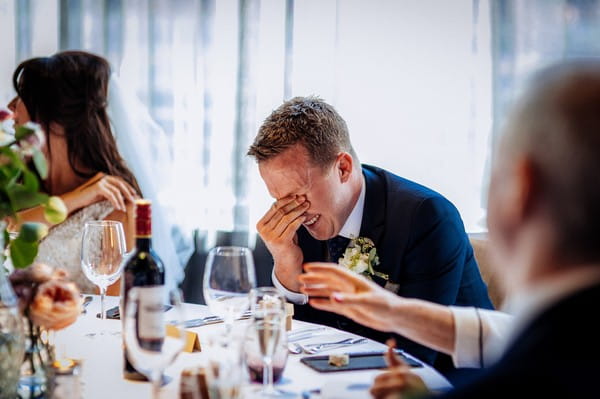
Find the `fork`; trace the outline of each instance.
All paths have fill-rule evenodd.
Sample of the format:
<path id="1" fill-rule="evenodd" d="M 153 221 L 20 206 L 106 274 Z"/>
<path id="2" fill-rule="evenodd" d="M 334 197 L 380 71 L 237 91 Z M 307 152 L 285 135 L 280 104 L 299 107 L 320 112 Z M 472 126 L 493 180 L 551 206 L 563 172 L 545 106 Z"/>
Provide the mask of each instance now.
<path id="1" fill-rule="evenodd" d="M 367 338 L 347 338 L 342 340 L 333 342 L 329 342 L 317 344 L 309 345 L 304 345 L 303 348 L 304 352 L 311 354 L 315 354 L 323 350 L 328 349 L 332 347 L 339 347 L 357 344 L 367 341 Z"/>

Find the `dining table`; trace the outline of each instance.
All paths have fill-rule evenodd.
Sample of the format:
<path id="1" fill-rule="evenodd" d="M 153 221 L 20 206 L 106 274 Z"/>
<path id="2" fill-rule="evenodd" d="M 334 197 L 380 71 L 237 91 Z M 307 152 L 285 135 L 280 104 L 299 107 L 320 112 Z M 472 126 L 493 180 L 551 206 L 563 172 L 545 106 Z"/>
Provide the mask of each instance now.
<path id="1" fill-rule="evenodd" d="M 57 359 L 75 359 L 79 361 L 80 367 L 78 379 L 81 387 L 81 397 L 93 399 L 142 398 L 151 398 L 151 383 L 127 380 L 123 378 L 123 342 L 121 334 L 122 324 L 120 320 L 100 320 L 97 316 L 100 310 L 100 297 L 94 295 L 83 314 L 71 326 L 56 332 L 54 339 Z M 294 354 L 289 353 L 282 377 L 276 387 L 286 393 L 286 397 L 306 399 L 332 398 L 369 398 L 368 389 L 374 379 L 382 370 L 365 370 L 330 372 L 317 372 L 303 363 L 301 359 L 309 355 L 305 353 Z M 161 398 L 180 398 L 180 380 L 182 371 L 187 368 L 204 365 L 207 361 L 205 350 L 190 352 L 183 352 L 177 358 L 165 371 L 169 383 L 162 385 Z M 305 335 L 301 343 L 315 343 L 347 338 L 357 338 L 354 334 L 328 327 L 315 329 L 315 324 L 293 319 L 290 332 L 306 330 L 314 332 Z M 442 375 L 429 365 L 422 363 L 422 367 L 413 368 L 414 372 L 421 377 L 429 389 L 435 391 L 444 391 L 450 389 L 451 385 Z M 378 342 L 366 339 L 343 349 L 349 352 L 385 352 L 386 346 Z M 188 329 L 198 335 L 201 349 L 206 336 L 221 332 L 224 328 L 221 322 Z M 211 315 L 209 307 L 202 305 L 184 303 L 183 307 L 186 319 L 195 319 Z M 105 305 L 107 309 L 119 305 L 119 298 L 108 296 Z M 243 328 L 250 320 L 242 320 L 234 322 L 234 328 Z M 260 388 L 260 384 L 251 384 L 249 380 L 246 384 L 249 390 L 253 385 Z M 337 349 L 332 349 L 319 353 L 326 355 Z M 410 354 L 404 354 L 410 358 Z"/>

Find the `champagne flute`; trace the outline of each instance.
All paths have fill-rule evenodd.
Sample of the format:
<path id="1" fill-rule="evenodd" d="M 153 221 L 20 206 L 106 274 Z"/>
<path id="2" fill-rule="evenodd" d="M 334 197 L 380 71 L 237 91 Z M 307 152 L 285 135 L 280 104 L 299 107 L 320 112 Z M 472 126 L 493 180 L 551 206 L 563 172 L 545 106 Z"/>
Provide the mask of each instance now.
<path id="1" fill-rule="evenodd" d="M 128 293 L 124 324 L 124 335 L 127 355 L 135 369 L 144 374 L 152 382 L 152 398 L 159 399 L 163 372 L 177 357 L 183 350 L 186 344 L 185 323 L 180 289 L 168 290 L 166 304 L 164 298 L 164 286 L 152 286 L 148 287 L 132 287 Z M 165 305 L 169 305 L 171 310 L 164 312 Z"/>
<path id="2" fill-rule="evenodd" d="M 250 294 L 250 298 L 252 317 L 252 323 L 249 327 L 249 338 L 256 341 L 262 358 L 263 368 L 263 389 L 259 392 L 262 397 L 275 397 L 284 396 L 284 392 L 274 389 L 273 382 L 273 357 L 281 342 L 286 340 L 285 319 L 286 315 L 285 306 L 285 300 L 281 294 L 273 287 L 261 287 L 252 290 Z"/>
<path id="3" fill-rule="evenodd" d="M 249 306 L 248 294 L 252 288 L 256 287 L 256 278 L 253 258 L 250 249 L 243 247 L 215 247 L 208 254 L 204 273 L 203 284 L 204 297 L 211 312 L 224 320 L 226 331 L 226 336 L 229 336 L 235 319 L 240 317 Z"/>
<path id="4" fill-rule="evenodd" d="M 117 221 L 104 220 L 102 221 L 89 221 L 85 223 L 82 237 L 81 258 L 82 269 L 87 278 L 93 283 L 99 287 L 101 298 L 101 319 L 105 320 L 105 307 L 104 303 L 107 287 L 115 282 L 120 276 L 124 264 L 123 260 L 126 253 L 125 237 L 122 224 Z"/>

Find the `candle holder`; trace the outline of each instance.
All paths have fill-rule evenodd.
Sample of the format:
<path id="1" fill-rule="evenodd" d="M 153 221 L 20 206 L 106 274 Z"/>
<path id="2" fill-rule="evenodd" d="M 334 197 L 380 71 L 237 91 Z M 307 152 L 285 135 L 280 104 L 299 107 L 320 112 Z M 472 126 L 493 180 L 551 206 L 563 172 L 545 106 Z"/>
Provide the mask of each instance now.
<path id="1" fill-rule="evenodd" d="M 53 399 L 78 399 L 82 398 L 81 381 L 81 371 L 82 361 L 75 359 L 66 358 L 55 360 L 51 365 L 52 373 L 54 377 L 53 382 Z"/>

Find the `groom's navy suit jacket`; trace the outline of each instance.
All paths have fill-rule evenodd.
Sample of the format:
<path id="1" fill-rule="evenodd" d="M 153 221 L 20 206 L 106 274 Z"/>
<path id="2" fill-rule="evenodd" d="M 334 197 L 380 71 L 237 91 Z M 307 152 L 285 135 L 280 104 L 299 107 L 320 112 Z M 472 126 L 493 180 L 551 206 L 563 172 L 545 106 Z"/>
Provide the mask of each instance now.
<path id="1" fill-rule="evenodd" d="M 432 190 L 379 168 L 363 164 L 366 190 L 360 236 L 373 239 L 380 262 L 376 270 L 389 275 L 389 280 L 399 285 L 397 294 L 404 297 L 418 298 L 446 305 L 475 306 L 488 309 L 493 308 L 487 292 L 487 288 L 481 277 L 470 243 L 458 211 L 448 200 Z M 391 335 L 358 324 L 344 317 L 315 309 L 307 305 L 295 305 L 295 317 L 299 319 L 329 325 L 383 342 Z M 298 242 L 303 252 L 305 262 L 328 260 L 327 242 L 314 239 L 302 226 L 298 231 Z M 431 364 L 435 362 L 437 352 L 395 335 L 399 347 Z"/>

